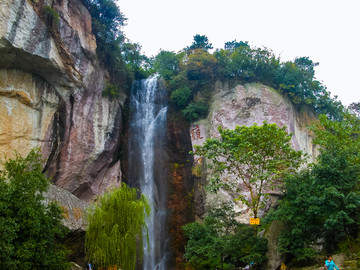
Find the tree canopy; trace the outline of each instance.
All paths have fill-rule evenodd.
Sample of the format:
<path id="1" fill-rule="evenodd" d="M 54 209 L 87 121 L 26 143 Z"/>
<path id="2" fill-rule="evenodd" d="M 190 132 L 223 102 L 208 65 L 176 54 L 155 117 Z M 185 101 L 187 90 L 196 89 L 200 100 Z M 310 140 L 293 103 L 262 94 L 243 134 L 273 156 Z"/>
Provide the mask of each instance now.
<path id="1" fill-rule="evenodd" d="M 210 44 L 207 36 L 203 35 L 196 34 L 193 38 L 194 41 L 193 42 L 191 46 L 187 47 L 187 51 L 194 50 L 200 49 L 204 51 L 208 51 L 208 50 L 213 48 L 212 44 L 211 43 Z"/>
<path id="2" fill-rule="evenodd" d="M 281 202 L 279 207 L 274 216 L 284 222 L 286 226 L 280 237 L 280 248 L 283 253 L 293 255 L 297 261 L 305 261 L 315 256 L 316 252 L 312 246 L 321 240 L 327 252 L 333 252 L 343 247 L 343 251 L 356 253 L 360 251 L 356 246 L 357 239 L 360 231 L 360 191 L 359 187 L 360 175 L 360 120 L 353 115 L 345 114 L 343 121 L 333 121 L 322 115 L 318 124 L 313 125 L 312 129 L 316 136 L 315 142 L 321 147 L 317 162 L 300 173 L 286 180 L 284 198 Z"/>
<path id="3" fill-rule="evenodd" d="M 42 163 L 40 154 L 38 149 L 33 149 L 26 157 L 22 157 L 17 153 L 15 158 L 5 161 L 4 168 L 0 173 L 0 268 L 12 270 L 21 269 L 56 269 L 58 270 L 69 269 L 69 265 L 66 261 L 66 249 L 60 242 L 66 234 L 67 230 L 62 224 L 62 212 L 60 207 L 56 203 L 52 202 L 48 204 L 44 203 L 44 192 L 46 192 L 49 186 L 49 181 L 42 173 Z"/>
<path id="4" fill-rule="evenodd" d="M 270 191 L 281 184 L 283 179 L 286 175 L 295 171 L 300 165 L 302 161 L 302 152 L 294 150 L 290 142 L 292 134 L 288 134 L 285 126 L 280 128 L 275 124 L 269 124 L 264 120 L 262 127 L 255 124 L 249 127 L 245 126 L 236 126 L 234 130 L 224 129 L 219 126 L 220 139 L 209 138 L 200 146 L 195 146 L 195 154 L 206 157 L 206 159 L 212 172 L 213 176 L 209 183 L 211 190 L 216 192 L 222 187 L 231 189 L 238 193 L 244 188 L 250 193 L 250 199 L 244 197 L 239 194 L 239 199 L 252 210 L 254 218 L 258 218 L 258 213 L 261 203 Z M 228 183 L 222 180 L 222 173 L 230 174 L 236 179 L 236 183 Z"/>
<path id="5" fill-rule="evenodd" d="M 122 184 L 120 188 L 113 189 L 97 199 L 94 205 L 89 207 L 87 217 L 88 225 L 86 233 L 85 250 L 87 258 L 90 262 L 93 262 L 96 267 L 107 267 L 115 265 L 123 269 L 135 269 L 135 263 L 138 255 L 141 259 L 143 254 L 137 254 L 137 243 L 142 245 L 142 241 L 136 241 L 142 238 L 142 229 L 147 230 L 145 222 L 146 216 L 150 214 L 150 207 L 148 202 L 144 195 L 137 197 L 137 189 L 129 188 L 126 184 Z"/>

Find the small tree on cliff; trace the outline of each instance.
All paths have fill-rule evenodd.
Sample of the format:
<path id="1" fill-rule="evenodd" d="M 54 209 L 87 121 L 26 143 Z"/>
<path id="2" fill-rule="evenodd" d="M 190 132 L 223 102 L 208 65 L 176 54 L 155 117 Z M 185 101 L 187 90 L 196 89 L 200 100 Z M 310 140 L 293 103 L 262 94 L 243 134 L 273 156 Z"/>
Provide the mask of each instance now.
<path id="1" fill-rule="evenodd" d="M 265 120 L 262 126 L 258 126 L 256 123 L 252 126 L 238 126 L 233 130 L 218 128 L 221 138 L 219 139 L 207 139 L 202 146 L 195 146 L 196 151 L 195 154 L 206 157 L 213 174 L 213 176 L 210 180 L 209 186 L 212 191 L 218 191 L 221 187 L 233 189 L 239 193 L 244 187 L 250 194 L 250 200 L 241 195 L 237 197 L 252 210 L 254 218 L 257 218 L 259 209 L 264 198 L 268 195 L 269 191 L 279 185 L 285 175 L 295 171 L 300 165 L 302 161 L 302 152 L 293 149 L 290 142 L 291 136 L 286 131 L 286 126 L 281 128 L 274 124 L 268 124 Z M 221 178 L 224 173 L 234 176 L 237 181 L 233 183 L 226 182 Z"/>
<path id="2" fill-rule="evenodd" d="M 59 242 L 65 235 L 67 230 L 62 224 L 62 216 L 60 207 L 54 203 L 45 204 L 43 193 L 49 188 L 49 181 L 42 173 L 42 166 L 41 157 L 38 149 L 34 149 L 24 158 L 17 154 L 15 158 L 7 160 L 4 164 L 4 169 L 0 171 L 0 269 L 45 269 L 56 270 L 69 269 L 69 266 L 65 259 L 66 251 L 65 247 Z"/>
<path id="3" fill-rule="evenodd" d="M 135 269 L 137 240 L 142 238 L 141 229 L 147 229 L 145 222 L 145 217 L 150 214 L 150 206 L 144 194 L 137 198 L 137 190 L 128 187 L 124 183 L 121 188 L 115 189 L 101 196 L 95 204 L 89 208 L 87 216 L 88 226 L 86 233 L 85 248 L 87 259 L 92 262 L 98 267 L 106 267 L 116 265 L 123 269 Z"/>

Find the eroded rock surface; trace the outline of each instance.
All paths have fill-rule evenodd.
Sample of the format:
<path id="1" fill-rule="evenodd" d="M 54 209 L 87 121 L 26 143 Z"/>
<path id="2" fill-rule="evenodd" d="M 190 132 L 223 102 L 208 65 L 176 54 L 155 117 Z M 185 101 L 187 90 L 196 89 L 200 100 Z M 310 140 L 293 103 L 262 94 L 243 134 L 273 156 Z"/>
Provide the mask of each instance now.
<path id="1" fill-rule="evenodd" d="M 56 185 L 74 194 L 84 200 L 90 200 L 96 194 L 100 194 L 110 185 L 116 185 L 121 181 L 120 164 L 118 155 L 122 117 L 121 107 L 125 97 L 115 102 L 101 96 L 107 80 L 106 71 L 99 66 L 96 55 L 96 41 L 91 32 L 91 18 L 86 8 L 77 0 L 52 1 L 3 0 L 0 5 L 0 154 L 11 158 L 14 150 L 25 156 L 34 146 L 40 146 L 46 163 L 44 169 Z"/>

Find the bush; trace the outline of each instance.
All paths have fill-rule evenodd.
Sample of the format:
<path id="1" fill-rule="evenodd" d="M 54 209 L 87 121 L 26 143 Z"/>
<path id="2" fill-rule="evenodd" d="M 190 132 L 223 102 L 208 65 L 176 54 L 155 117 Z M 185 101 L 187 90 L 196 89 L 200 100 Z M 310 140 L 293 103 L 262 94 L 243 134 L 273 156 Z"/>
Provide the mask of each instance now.
<path id="1" fill-rule="evenodd" d="M 219 209 L 211 209 L 205 218 L 203 223 L 196 222 L 187 224 L 183 228 L 188 239 L 185 249 L 185 255 L 188 265 L 196 269 L 237 269 L 253 262 L 254 264 L 253 269 L 262 269 L 263 264 L 268 260 L 265 255 L 267 251 L 267 240 L 259 237 L 255 234 L 254 228 L 238 223 L 234 218 L 234 212 L 230 205 L 222 205 Z"/>
<path id="2" fill-rule="evenodd" d="M 189 121 L 194 121 L 200 118 L 206 117 L 208 113 L 209 109 L 209 105 L 207 103 L 203 102 L 191 102 L 182 112 L 184 117 Z"/>
<path id="3" fill-rule="evenodd" d="M 170 100 L 180 108 L 183 108 L 187 106 L 192 98 L 192 92 L 189 87 L 184 86 L 172 92 L 170 99 Z"/>

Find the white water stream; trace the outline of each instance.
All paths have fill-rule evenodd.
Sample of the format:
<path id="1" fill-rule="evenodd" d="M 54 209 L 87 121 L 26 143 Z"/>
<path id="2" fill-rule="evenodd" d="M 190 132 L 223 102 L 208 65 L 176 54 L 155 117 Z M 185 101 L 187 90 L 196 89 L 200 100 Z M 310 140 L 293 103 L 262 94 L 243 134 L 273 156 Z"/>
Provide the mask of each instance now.
<path id="1" fill-rule="evenodd" d="M 147 222 L 149 241 L 148 245 L 144 234 L 144 245 L 143 270 L 166 270 L 166 211 L 167 207 L 166 202 L 166 190 L 162 185 L 167 186 L 161 178 L 162 172 L 161 166 L 163 165 L 162 156 L 162 145 L 164 144 L 166 124 L 167 107 L 164 89 L 158 88 L 158 81 L 156 77 L 151 77 L 138 83 L 132 90 L 130 100 L 130 118 L 129 141 L 129 173 L 130 185 L 139 188 L 142 193 L 148 198 L 152 210 Z"/>

